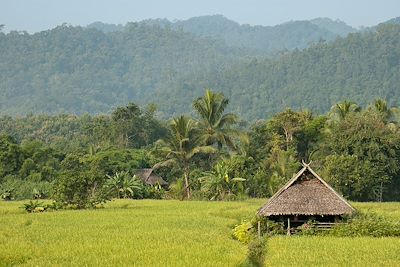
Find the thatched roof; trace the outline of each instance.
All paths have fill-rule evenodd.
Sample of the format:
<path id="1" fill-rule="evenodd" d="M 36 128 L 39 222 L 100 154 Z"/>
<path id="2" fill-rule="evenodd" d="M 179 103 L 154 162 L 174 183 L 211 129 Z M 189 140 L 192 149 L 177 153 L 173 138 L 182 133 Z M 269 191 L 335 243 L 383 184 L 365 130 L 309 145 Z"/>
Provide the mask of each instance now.
<path id="1" fill-rule="evenodd" d="M 168 183 L 161 177 L 153 173 L 153 169 L 149 168 L 144 168 L 146 169 L 139 169 L 135 170 L 135 175 L 139 178 L 145 183 L 151 185 L 159 184 L 162 185 L 167 185 Z"/>
<path id="2" fill-rule="evenodd" d="M 303 163 L 303 168 L 284 186 L 274 195 L 270 199 L 258 212 L 257 214 L 262 216 L 285 215 L 339 215 L 350 214 L 356 210 L 340 195 L 312 170 L 309 165 Z"/>

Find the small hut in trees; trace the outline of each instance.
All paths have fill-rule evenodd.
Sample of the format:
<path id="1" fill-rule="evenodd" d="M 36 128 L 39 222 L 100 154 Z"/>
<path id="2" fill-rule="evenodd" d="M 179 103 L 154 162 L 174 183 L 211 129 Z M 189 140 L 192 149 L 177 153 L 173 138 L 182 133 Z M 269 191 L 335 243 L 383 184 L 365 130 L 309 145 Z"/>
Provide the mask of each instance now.
<path id="1" fill-rule="evenodd" d="M 162 186 L 169 184 L 162 178 L 154 173 L 152 168 L 145 168 L 143 169 L 139 169 L 135 170 L 134 174 L 146 184 L 150 185 L 154 185 L 158 184 Z"/>
<path id="2" fill-rule="evenodd" d="M 318 222 L 329 226 L 331 224 L 339 221 L 342 216 L 353 213 L 355 209 L 339 194 L 330 186 L 307 164 L 303 162 L 303 168 L 275 194 L 269 200 L 264 206 L 260 208 L 257 214 L 260 216 L 265 216 L 270 220 L 284 222 L 289 232 L 291 227 L 296 227 L 301 225 L 310 220 L 314 220 Z"/>

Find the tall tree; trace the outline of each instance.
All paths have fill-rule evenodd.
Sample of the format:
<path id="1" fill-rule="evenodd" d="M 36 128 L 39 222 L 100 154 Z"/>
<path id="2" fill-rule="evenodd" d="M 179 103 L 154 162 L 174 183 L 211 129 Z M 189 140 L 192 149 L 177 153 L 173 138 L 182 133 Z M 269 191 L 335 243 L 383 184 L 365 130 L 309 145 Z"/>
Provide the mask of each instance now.
<path id="1" fill-rule="evenodd" d="M 334 126 L 328 138 L 327 143 L 330 149 L 330 156 L 328 156 L 325 163 L 326 177 L 330 178 L 334 186 L 354 200 L 382 200 L 384 193 L 392 190 L 389 186 L 399 174 L 399 148 L 400 140 L 397 133 L 395 132 L 384 122 L 379 114 L 366 110 L 365 112 L 349 114 L 344 120 Z"/>
<path id="2" fill-rule="evenodd" d="M 133 140 L 135 138 L 137 138 L 141 124 L 139 119 L 142 113 L 140 109 L 137 105 L 133 103 L 129 103 L 126 107 L 118 107 L 113 111 L 112 115 L 112 119 L 114 126 L 116 132 L 119 137 L 120 143 L 122 147 L 127 148 Z"/>
<path id="3" fill-rule="evenodd" d="M 4 176 L 11 174 L 15 174 L 19 168 L 23 160 L 23 155 L 20 147 L 12 137 L 1 133 L 0 138 L 0 182 Z"/>
<path id="4" fill-rule="evenodd" d="M 112 120 L 115 131 L 119 141 L 119 145 L 124 148 L 135 147 L 136 148 L 147 145 L 152 142 L 153 142 L 165 134 L 162 125 L 154 117 L 155 107 L 151 105 L 147 107 L 144 111 L 140 107 L 133 103 L 129 103 L 126 107 L 117 107 L 112 114 Z"/>
<path id="5" fill-rule="evenodd" d="M 200 118 L 199 125 L 200 132 L 203 136 L 206 145 L 217 145 L 218 149 L 221 149 L 224 145 L 232 149 L 236 148 L 233 137 L 239 133 L 230 127 L 237 123 L 238 119 L 236 115 L 232 113 L 224 113 L 229 101 L 222 93 L 213 93 L 210 89 L 206 89 L 205 95 L 196 99 L 193 103 L 193 107 Z"/>
<path id="6" fill-rule="evenodd" d="M 189 185 L 191 163 L 195 154 L 204 153 L 206 154 L 215 152 L 215 149 L 211 146 L 204 146 L 204 136 L 198 135 L 197 128 L 198 123 L 192 119 L 184 116 L 181 116 L 173 119 L 170 125 L 170 130 L 169 137 L 165 140 L 160 141 L 162 147 L 161 151 L 165 154 L 166 160 L 155 165 L 154 168 L 171 165 L 176 165 L 182 168 L 184 179 L 187 198 L 189 199 L 191 195 L 190 184 Z"/>
<path id="7" fill-rule="evenodd" d="M 292 110 L 289 108 L 282 112 L 277 114 L 274 118 L 269 121 L 269 126 L 272 130 L 284 135 L 285 139 L 286 151 L 293 145 L 294 135 L 300 131 L 304 125 L 305 121 L 309 120 L 311 116 L 311 113 L 307 111 L 301 112 L 297 112 Z"/>

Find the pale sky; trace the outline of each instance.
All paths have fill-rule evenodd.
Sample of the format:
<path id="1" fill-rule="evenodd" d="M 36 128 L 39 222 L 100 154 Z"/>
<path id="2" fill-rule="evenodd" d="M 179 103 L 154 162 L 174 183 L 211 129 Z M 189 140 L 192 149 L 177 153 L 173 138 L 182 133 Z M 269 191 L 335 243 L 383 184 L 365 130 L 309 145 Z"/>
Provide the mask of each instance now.
<path id="1" fill-rule="evenodd" d="M 274 25 L 293 20 L 305 20 L 320 17 L 328 17 L 332 19 L 339 19 L 354 27 L 375 25 L 391 18 L 400 16 L 400 0 L 271 0 L 146 0 L 140 1 L 134 0 L 14 0 L 0 0 L 0 24 L 5 24 L 5 31 L 16 30 L 25 30 L 29 32 L 34 32 L 52 28 L 65 22 L 74 25 L 80 25 L 84 26 L 95 21 L 101 21 L 106 23 L 123 24 L 130 21 L 138 21 L 151 18 L 186 19 L 195 16 L 221 14 L 228 18 L 243 24 L 260 25 Z"/>

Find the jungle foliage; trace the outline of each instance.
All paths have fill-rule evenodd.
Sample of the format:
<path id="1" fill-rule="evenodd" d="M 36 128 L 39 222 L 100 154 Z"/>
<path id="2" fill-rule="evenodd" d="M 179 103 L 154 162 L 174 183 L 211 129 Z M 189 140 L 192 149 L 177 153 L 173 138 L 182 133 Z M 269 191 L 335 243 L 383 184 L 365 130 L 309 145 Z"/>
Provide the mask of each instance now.
<path id="1" fill-rule="evenodd" d="M 204 95 L 193 100 L 194 117 L 180 116 L 168 121 L 161 120 L 154 115 L 156 111 L 153 106 L 141 107 L 133 103 L 117 108 L 109 115 L 54 115 L 32 115 L 14 118 L 7 116 L 0 117 L 0 126 L 3 132 L 0 136 L 0 196 L 5 200 L 28 198 L 34 199 L 51 198 L 67 205 L 79 208 L 93 207 L 111 198 L 161 198 L 227 200 L 242 199 L 248 197 L 270 197 L 300 169 L 302 159 L 312 164 L 313 168 L 338 191 L 351 200 L 366 201 L 388 201 L 399 200 L 400 184 L 400 167 L 399 109 L 382 99 L 377 99 L 368 106 L 362 107 L 353 102 L 345 101 L 335 104 L 327 114 L 319 115 L 306 110 L 286 109 L 265 120 L 260 120 L 246 127 L 237 115 L 227 111 L 230 101 L 221 93 L 206 89 Z M 146 184 L 136 175 L 136 169 L 150 168 L 167 182 L 168 186 Z"/>

